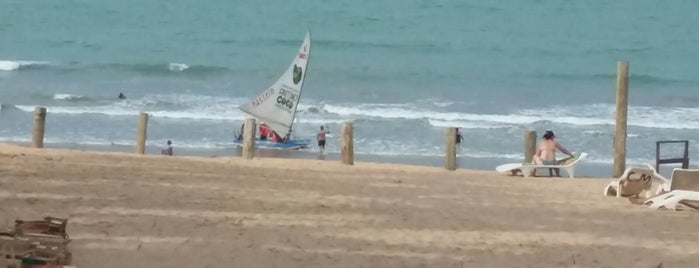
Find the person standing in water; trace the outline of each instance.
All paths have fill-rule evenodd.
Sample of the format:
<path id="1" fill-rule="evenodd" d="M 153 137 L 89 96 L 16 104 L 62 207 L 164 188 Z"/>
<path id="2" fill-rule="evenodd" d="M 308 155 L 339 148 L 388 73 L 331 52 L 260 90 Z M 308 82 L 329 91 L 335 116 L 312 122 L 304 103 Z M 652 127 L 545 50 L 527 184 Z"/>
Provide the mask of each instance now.
<path id="1" fill-rule="evenodd" d="M 319 149 L 321 154 L 322 154 L 325 148 L 326 142 L 326 134 L 330 132 L 323 127 L 325 126 L 320 126 L 320 129 L 318 133 L 317 134 L 317 140 Z"/>
<path id="2" fill-rule="evenodd" d="M 463 141 L 463 137 L 459 129 L 460 128 L 456 128 L 456 141 L 455 141 L 457 146 L 460 145 L 461 141 Z"/>
<path id="3" fill-rule="evenodd" d="M 161 154 L 164 155 L 173 156 L 173 149 L 171 140 L 168 140 L 167 142 L 167 146 L 166 148 L 162 150 Z"/>

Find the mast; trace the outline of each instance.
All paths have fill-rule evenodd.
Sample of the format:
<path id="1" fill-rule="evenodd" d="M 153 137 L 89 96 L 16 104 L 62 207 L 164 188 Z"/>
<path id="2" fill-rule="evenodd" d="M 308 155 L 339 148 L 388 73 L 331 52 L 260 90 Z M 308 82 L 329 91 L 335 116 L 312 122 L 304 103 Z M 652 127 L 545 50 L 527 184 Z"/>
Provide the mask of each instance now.
<path id="1" fill-rule="evenodd" d="M 303 85 L 305 85 L 305 79 L 308 73 L 308 66 L 310 65 L 311 35 L 310 30 L 307 30 L 307 36 L 309 41 L 308 44 L 308 50 L 306 54 L 306 61 L 307 61 L 304 72 L 302 75 L 301 86 L 299 89 L 298 103 L 297 103 L 292 115 L 292 119 L 287 134 L 284 136 L 291 134 L 293 130 L 293 126 L 295 119 L 296 114 L 298 109 L 298 105 L 300 104 L 301 97 L 302 95 Z"/>

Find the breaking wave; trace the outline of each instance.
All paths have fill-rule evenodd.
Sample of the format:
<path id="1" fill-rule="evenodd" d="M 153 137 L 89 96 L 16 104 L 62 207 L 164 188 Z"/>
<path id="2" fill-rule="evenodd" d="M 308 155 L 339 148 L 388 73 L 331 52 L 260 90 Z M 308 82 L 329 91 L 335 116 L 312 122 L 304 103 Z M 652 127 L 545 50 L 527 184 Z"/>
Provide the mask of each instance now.
<path id="1" fill-rule="evenodd" d="M 34 67 L 46 66 L 51 64 L 50 62 L 42 61 L 16 61 L 0 60 L 0 71 L 11 71 L 23 69 L 28 69 Z"/>

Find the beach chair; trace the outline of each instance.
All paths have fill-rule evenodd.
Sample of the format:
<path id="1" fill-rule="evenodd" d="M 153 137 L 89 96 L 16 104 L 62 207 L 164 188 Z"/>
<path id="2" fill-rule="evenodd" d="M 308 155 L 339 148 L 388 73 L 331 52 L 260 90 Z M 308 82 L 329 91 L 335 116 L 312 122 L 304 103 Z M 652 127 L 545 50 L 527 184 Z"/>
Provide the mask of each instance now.
<path id="1" fill-rule="evenodd" d="M 652 194 L 661 192 L 664 189 L 669 189 L 669 180 L 658 174 L 654 167 L 649 164 L 638 167 L 633 167 L 627 168 L 624 172 L 618 179 L 614 179 L 604 188 L 604 196 L 629 197 L 640 197 L 641 193 L 645 193 L 644 199 L 650 197 Z M 658 185 L 655 191 L 652 190 L 654 183 Z"/>
<path id="2" fill-rule="evenodd" d="M 644 204 L 654 209 L 666 208 L 669 209 L 676 209 L 678 203 L 679 204 L 695 209 L 699 209 L 699 169 L 687 169 L 675 168 L 672 173 L 669 184 L 669 191 L 654 197 L 646 200 Z"/>
<path id="3" fill-rule="evenodd" d="M 545 165 L 527 164 L 523 164 L 519 167 L 524 177 L 528 177 L 532 176 L 537 169 L 560 169 L 564 170 L 568 174 L 570 178 L 574 178 L 575 167 L 581 160 L 587 156 L 587 153 L 583 152 L 572 161 L 566 164 L 558 165 Z"/>

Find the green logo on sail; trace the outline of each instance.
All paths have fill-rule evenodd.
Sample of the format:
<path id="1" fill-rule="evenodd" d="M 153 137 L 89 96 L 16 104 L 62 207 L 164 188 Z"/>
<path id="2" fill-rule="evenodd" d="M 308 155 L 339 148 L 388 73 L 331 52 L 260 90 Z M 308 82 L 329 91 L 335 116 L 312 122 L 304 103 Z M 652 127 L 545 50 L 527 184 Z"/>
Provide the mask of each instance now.
<path id="1" fill-rule="evenodd" d="M 298 84 L 301 80 L 302 74 L 302 69 L 299 65 L 298 67 L 295 63 L 293 71 L 293 82 L 294 84 Z"/>

